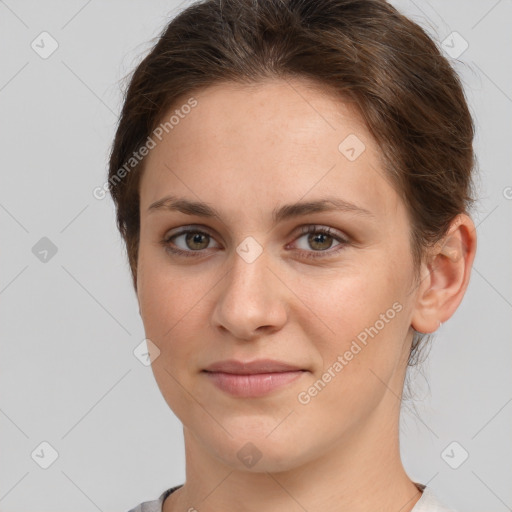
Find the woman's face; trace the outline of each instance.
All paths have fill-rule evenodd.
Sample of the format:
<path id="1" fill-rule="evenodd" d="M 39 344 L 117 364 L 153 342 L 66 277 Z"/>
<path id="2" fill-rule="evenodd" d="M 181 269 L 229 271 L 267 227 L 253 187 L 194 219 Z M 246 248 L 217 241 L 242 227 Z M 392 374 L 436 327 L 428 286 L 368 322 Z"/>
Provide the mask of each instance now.
<path id="1" fill-rule="evenodd" d="M 161 351 L 151 365 L 162 395 L 185 427 L 185 435 L 205 452 L 232 467 L 257 471 L 276 471 L 290 469 L 334 450 L 349 450 L 360 437 L 390 431 L 397 421 L 406 362 L 412 337 L 411 321 L 416 293 L 410 243 L 410 225 L 404 204 L 385 178 L 377 146 L 355 112 L 346 105 L 302 81 L 270 81 L 254 86 L 224 84 L 209 88 L 194 96 L 198 104 L 192 109 L 176 107 L 182 115 L 149 153 L 140 187 L 140 238 L 137 292 L 146 335 Z M 223 367 L 224 372 L 205 372 L 211 364 L 233 360 L 243 363 L 266 359 L 285 363 L 299 371 L 282 372 L 285 367 Z M 256 374 L 244 377 L 249 368 Z M 300 229 L 314 228 L 311 234 Z"/>

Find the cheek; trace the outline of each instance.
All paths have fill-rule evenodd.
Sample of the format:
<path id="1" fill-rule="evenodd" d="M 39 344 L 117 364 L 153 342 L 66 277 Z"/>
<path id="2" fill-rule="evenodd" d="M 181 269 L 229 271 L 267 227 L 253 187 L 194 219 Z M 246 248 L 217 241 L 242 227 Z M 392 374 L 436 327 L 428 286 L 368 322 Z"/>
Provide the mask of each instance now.
<path id="1" fill-rule="evenodd" d="M 304 322 L 303 327 L 321 358 L 323 367 L 320 373 L 313 376 L 311 381 L 321 380 L 318 386 L 323 389 L 323 382 L 327 384 L 322 392 L 323 397 L 318 403 L 324 400 L 333 404 L 340 403 L 352 404 L 355 410 L 362 396 L 380 395 L 383 391 L 380 379 L 386 382 L 390 379 L 403 352 L 403 338 L 406 331 L 407 317 L 401 280 L 395 275 L 394 279 L 388 278 L 392 269 L 381 266 L 380 270 L 376 267 L 360 270 L 353 269 L 346 274 L 340 273 L 337 280 L 331 280 L 322 287 L 312 286 L 304 289 L 308 308 L 314 311 L 321 321 Z M 320 330 L 326 334 L 319 335 Z"/>
<path id="2" fill-rule="evenodd" d="M 378 267 L 344 269 L 321 281 L 313 277 L 309 283 L 303 282 L 300 295 L 304 303 L 318 317 L 315 323 L 316 331 L 323 323 L 330 335 L 325 337 L 326 347 L 331 346 L 336 350 L 342 349 L 348 340 L 355 339 L 358 335 L 376 324 L 379 331 L 387 331 L 398 316 L 397 309 L 402 309 L 398 306 L 392 307 L 397 302 L 401 304 L 403 293 L 399 278 L 389 279 L 389 269 L 384 268 L 382 264 Z M 332 339 L 339 340 L 333 343 Z M 380 319 L 383 314 L 385 319 Z"/>
<path id="3" fill-rule="evenodd" d="M 302 394 L 298 399 L 299 405 L 298 410 L 305 421 L 311 421 L 317 428 L 320 421 L 326 429 L 348 428 L 367 415 L 377 406 L 392 379 L 403 350 L 405 311 L 396 281 L 394 287 L 386 283 L 385 273 L 373 273 L 367 272 L 340 279 L 321 291 L 311 292 L 309 305 L 328 326 L 329 332 L 324 329 L 321 322 L 316 321 L 314 327 L 303 326 L 321 358 L 322 368 L 312 376 L 302 389 Z M 328 334 L 318 335 L 320 329 Z"/>
<path id="4" fill-rule="evenodd" d="M 191 308 L 192 294 L 191 283 L 187 283 L 174 271 L 162 261 L 162 256 L 154 252 L 141 248 L 138 265 L 138 297 L 146 336 L 150 339 L 162 350 L 168 346 L 166 340 L 173 337 L 177 326 Z"/>
<path id="5" fill-rule="evenodd" d="M 190 323 L 190 319 L 194 316 L 194 307 L 197 302 L 198 294 L 193 288 L 193 281 L 188 281 L 177 279 L 163 278 L 161 273 L 152 272 L 148 274 L 141 284 L 140 299 L 143 312 L 142 316 L 146 334 L 150 338 L 154 337 L 161 350 L 173 344 L 172 340 L 176 339 L 176 333 L 182 329 L 184 324 Z"/>
<path id="6" fill-rule="evenodd" d="M 195 279 L 185 278 L 176 271 L 157 263 L 144 265 L 143 257 L 139 262 L 141 270 L 138 292 L 145 334 L 159 349 L 159 355 L 151 364 L 154 377 L 164 399 L 184 425 L 188 424 L 190 413 L 186 411 L 194 410 L 194 406 L 186 390 L 193 389 L 193 364 L 202 340 L 197 331 L 198 323 L 197 315 L 200 310 L 198 298 L 205 294 L 194 289 Z"/>
<path id="7" fill-rule="evenodd" d="M 198 356 L 204 348 L 208 329 L 208 317 L 212 309 L 212 291 L 219 278 L 215 272 L 205 272 L 199 275 L 179 267 L 173 267 L 156 255 L 152 261 L 141 259 L 141 278 L 139 282 L 139 300 L 141 304 L 142 318 L 146 336 L 160 349 L 160 357 L 155 361 L 154 372 L 159 386 L 165 385 L 167 389 L 163 396 L 171 396 L 177 393 L 176 383 L 167 372 L 189 387 L 188 381 L 192 378 Z"/>
<path id="8" fill-rule="evenodd" d="M 137 269 L 138 277 L 138 296 L 141 307 L 144 324 L 154 335 L 160 337 L 174 325 L 193 306 L 194 288 L 196 280 L 184 277 L 188 274 L 178 267 L 171 265 L 168 256 L 163 247 L 153 246 L 150 242 L 150 233 L 141 234 L 141 242 L 139 248 L 139 256 Z"/>

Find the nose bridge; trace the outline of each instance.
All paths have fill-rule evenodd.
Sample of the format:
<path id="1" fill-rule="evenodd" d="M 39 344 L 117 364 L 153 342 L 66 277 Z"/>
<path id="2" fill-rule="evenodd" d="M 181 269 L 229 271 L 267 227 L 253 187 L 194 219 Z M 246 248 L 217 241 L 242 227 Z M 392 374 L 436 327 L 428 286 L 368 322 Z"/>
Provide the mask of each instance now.
<path id="1" fill-rule="evenodd" d="M 237 248 L 230 263 L 231 269 L 225 277 L 224 283 L 215 307 L 213 321 L 216 326 L 222 326 L 237 337 L 250 338 L 259 327 L 278 328 L 286 319 L 285 308 L 282 302 L 283 299 L 279 285 L 269 268 L 269 253 L 253 239 L 245 239 Z"/>
<path id="2" fill-rule="evenodd" d="M 227 277 L 227 283 L 224 293 L 228 300 L 232 299 L 238 301 L 245 300 L 254 304 L 262 300 L 270 301 L 272 293 L 268 294 L 269 278 L 271 274 L 267 267 L 269 263 L 268 258 L 268 251 L 264 251 L 262 246 L 258 243 L 259 249 L 255 246 L 255 242 L 250 240 L 244 240 L 236 249 L 236 254 L 233 254 L 232 268 Z"/>

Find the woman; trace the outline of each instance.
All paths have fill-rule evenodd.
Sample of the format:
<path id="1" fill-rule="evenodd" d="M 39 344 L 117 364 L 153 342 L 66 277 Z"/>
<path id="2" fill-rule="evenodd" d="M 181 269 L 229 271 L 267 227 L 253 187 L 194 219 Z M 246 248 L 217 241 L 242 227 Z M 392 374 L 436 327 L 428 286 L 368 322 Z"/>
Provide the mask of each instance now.
<path id="1" fill-rule="evenodd" d="M 206 511 L 431 511 L 447 510 L 427 486 L 408 478 L 399 454 L 399 412 L 407 367 L 415 363 L 430 334 L 454 314 L 467 288 L 476 248 L 475 227 L 468 212 L 472 203 L 473 124 L 458 77 L 424 30 L 381 0 L 205 0 L 191 5 L 171 22 L 131 78 L 110 159 L 109 186 L 116 205 L 118 226 L 125 242 L 156 381 L 168 405 L 184 425 L 187 480 L 132 510 L 145 512 Z"/>

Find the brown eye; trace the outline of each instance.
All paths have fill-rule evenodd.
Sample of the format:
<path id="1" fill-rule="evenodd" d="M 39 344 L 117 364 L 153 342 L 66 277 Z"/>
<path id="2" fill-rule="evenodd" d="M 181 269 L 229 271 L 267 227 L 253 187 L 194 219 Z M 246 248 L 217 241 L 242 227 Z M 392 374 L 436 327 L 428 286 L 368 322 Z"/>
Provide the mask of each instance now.
<path id="1" fill-rule="evenodd" d="M 205 233 L 197 232 L 189 232 L 185 234 L 185 242 L 186 246 L 192 250 L 201 250 L 207 248 L 209 244 L 209 235 Z"/>
<path id="2" fill-rule="evenodd" d="M 329 249 L 333 241 L 333 237 L 324 233 L 317 233 L 313 234 L 308 234 L 308 242 L 312 248 L 320 251 Z"/>
<path id="3" fill-rule="evenodd" d="M 187 228 L 189 229 L 182 229 L 180 232 L 165 236 L 161 243 L 167 251 L 176 254 L 186 256 L 200 256 L 205 250 L 209 248 L 210 242 L 214 240 L 212 236 L 206 232 L 195 229 Z"/>
<path id="4" fill-rule="evenodd" d="M 296 240 L 305 239 L 305 242 L 302 247 L 296 241 L 295 244 L 299 246 L 300 251 L 304 253 L 303 257 L 310 258 L 327 257 L 336 254 L 346 246 L 350 242 L 339 234 L 335 233 L 330 227 L 321 227 L 313 225 L 308 226 L 304 226 L 301 230 L 302 236 L 298 237 Z M 333 245 L 333 241 L 337 241 L 339 244 L 334 245 L 335 249 L 329 250 Z"/>

